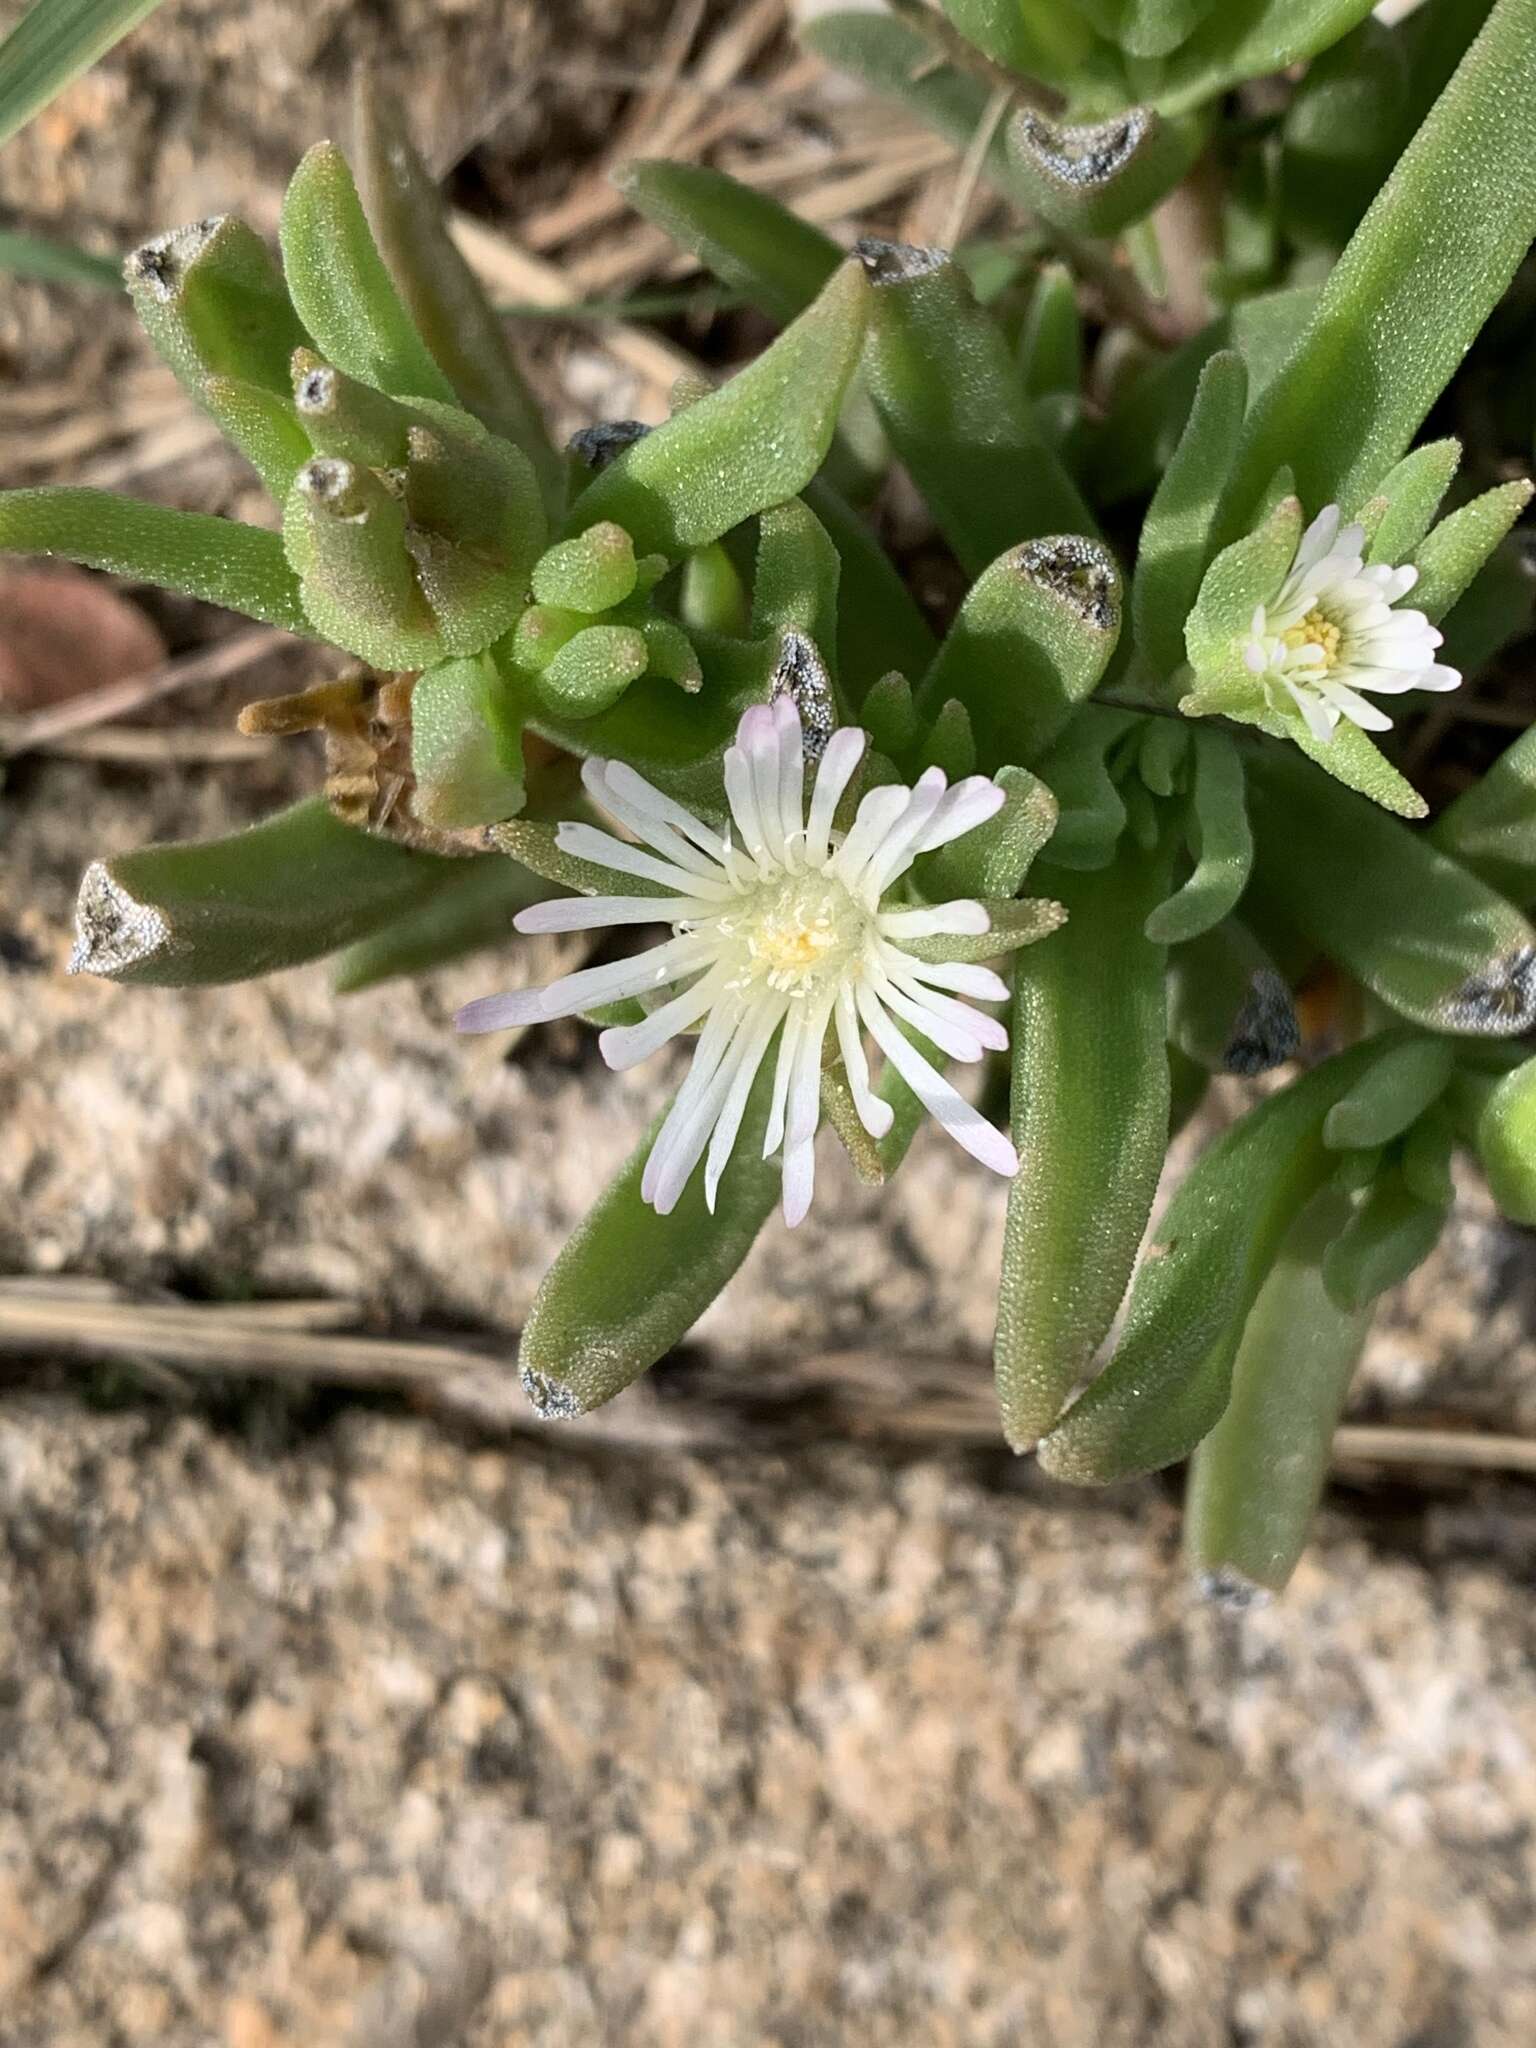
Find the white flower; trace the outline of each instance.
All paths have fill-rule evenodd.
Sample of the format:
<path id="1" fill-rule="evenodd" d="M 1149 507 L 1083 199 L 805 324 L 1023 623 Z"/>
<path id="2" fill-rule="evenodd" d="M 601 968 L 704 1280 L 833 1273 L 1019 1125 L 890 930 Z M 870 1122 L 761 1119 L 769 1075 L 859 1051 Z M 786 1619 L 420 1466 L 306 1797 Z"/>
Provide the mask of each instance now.
<path id="1" fill-rule="evenodd" d="M 1342 717 L 1367 730 L 1389 730 L 1393 720 L 1359 693 L 1398 694 L 1413 690 L 1448 691 L 1460 684 L 1460 672 L 1434 660 L 1443 637 L 1420 611 L 1394 609 L 1418 579 L 1415 567 L 1364 566 L 1365 533 L 1359 525 L 1340 526 L 1340 507 L 1331 504 L 1318 515 L 1301 539 L 1287 575 L 1272 602 L 1256 607 L 1242 652 L 1247 669 L 1263 682 L 1272 709 L 1298 709 L 1316 740 L 1327 742 Z"/>
<path id="2" fill-rule="evenodd" d="M 824 1042 L 833 1029 L 860 1122 L 877 1139 L 892 1126 L 892 1110 L 872 1089 L 862 1037 L 865 1030 L 930 1113 L 980 1162 L 1007 1176 L 1019 1167 L 1015 1148 L 907 1040 L 898 1018 L 953 1059 L 970 1063 L 1008 1044 L 1004 1026 L 954 997 L 1000 1002 L 1008 992 L 998 975 L 977 963 L 922 961 L 903 949 L 904 940 L 988 931 L 988 912 L 976 901 L 920 906 L 887 900 L 916 858 L 989 820 L 1004 802 L 1003 788 L 981 776 L 948 787 L 942 770 L 929 768 L 912 788 L 881 786 L 866 792 L 846 836 L 833 830 L 834 813 L 863 755 L 867 734 L 843 727 L 828 740 L 804 811 L 805 754 L 800 716 L 788 696 L 746 712 L 724 757 L 725 788 L 739 843 L 706 825 L 623 763 L 589 759 L 581 772 L 589 793 L 645 844 L 633 845 L 587 824 L 562 823 L 556 843 L 571 855 L 662 884 L 676 895 L 572 897 L 535 905 L 514 920 L 525 934 L 671 921 L 673 936 L 637 956 L 572 973 L 545 988 L 492 997 L 467 1005 L 456 1022 L 472 1032 L 550 1020 L 621 999 L 679 988 L 641 1022 L 603 1030 L 599 1049 L 615 1071 L 636 1064 L 694 1025 L 701 1026 L 689 1071 L 646 1161 L 641 1194 L 662 1214 L 670 1212 L 706 1150 L 705 1193 L 711 1210 L 759 1069 L 778 1040 L 764 1158 L 783 1145 L 783 1209 L 788 1224 L 801 1222 L 811 1202 Z"/>

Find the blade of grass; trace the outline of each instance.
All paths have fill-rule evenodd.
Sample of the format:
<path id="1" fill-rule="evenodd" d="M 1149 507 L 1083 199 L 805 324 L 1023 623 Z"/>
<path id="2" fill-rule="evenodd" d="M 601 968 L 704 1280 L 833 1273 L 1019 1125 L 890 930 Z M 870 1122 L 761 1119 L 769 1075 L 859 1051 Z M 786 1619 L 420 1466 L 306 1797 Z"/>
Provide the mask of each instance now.
<path id="1" fill-rule="evenodd" d="M 70 83 L 151 13 L 160 0 L 36 0 L 0 45 L 0 145 L 17 132 Z"/>
<path id="2" fill-rule="evenodd" d="M 118 291 L 122 288 L 121 263 L 68 244 L 26 234 L 0 231 L 0 272 L 45 282 L 78 285 Z"/>

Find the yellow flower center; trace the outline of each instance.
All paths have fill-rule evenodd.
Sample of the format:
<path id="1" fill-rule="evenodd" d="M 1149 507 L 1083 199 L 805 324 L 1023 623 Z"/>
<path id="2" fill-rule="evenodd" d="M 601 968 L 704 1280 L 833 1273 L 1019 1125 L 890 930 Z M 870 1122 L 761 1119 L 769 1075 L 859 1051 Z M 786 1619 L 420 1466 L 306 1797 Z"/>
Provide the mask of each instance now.
<path id="1" fill-rule="evenodd" d="M 1300 623 L 1284 631 L 1279 637 L 1284 645 L 1295 652 L 1308 645 L 1319 646 L 1322 651 L 1322 665 L 1325 670 L 1332 670 L 1338 663 L 1342 635 L 1340 628 L 1315 607 Z"/>
<path id="2" fill-rule="evenodd" d="M 850 954 L 863 942 L 866 918 L 842 886 L 818 874 L 794 878 L 766 889 L 734 923 L 744 948 L 746 974 L 782 994 L 806 995 L 845 965 Z"/>

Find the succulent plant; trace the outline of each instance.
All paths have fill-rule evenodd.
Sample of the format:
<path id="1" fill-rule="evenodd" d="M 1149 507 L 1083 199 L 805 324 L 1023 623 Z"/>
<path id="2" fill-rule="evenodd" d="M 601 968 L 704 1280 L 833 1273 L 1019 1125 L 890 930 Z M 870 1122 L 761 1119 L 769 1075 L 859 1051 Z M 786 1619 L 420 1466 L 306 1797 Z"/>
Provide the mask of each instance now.
<path id="1" fill-rule="evenodd" d="M 823 1121 L 872 1183 L 897 1171 L 924 1108 L 1010 1185 L 995 1345 L 1002 1434 L 1062 1478 L 1093 1485 L 1191 1458 L 1190 1552 L 1214 1585 L 1279 1587 L 1297 1558 L 1374 1301 L 1427 1256 L 1449 1212 L 1453 1150 L 1470 1147 L 1509 1216 L 1536 1218 L 1536 755 L 1526 734 L 1427 823 L 1393 716 L 1417 717 L 1528 623 L 1531 585 L 1507 539 L 1532 493 L 1503 456 L 1463 483 L 1457 439 L 1414 440 L 1496 312 L 1502 363 L 1530 366 L 1536 327 L 1512 281 L 1536 232 L 1536 0 L 1430 5 L 1390 30 L 1359 0 L 948 0 L 942 15 L 906 0 L 891 14 L 822 15 L 806 32 L 819 51 L 965 141 L 1028 217 L 1017 248 L 983 286 L 971 254 L 864 239 L 851 251 L 719 172 L 650 161 L 622 174 L 631 201 L 782 330 L 719 389 L 681 389 L 664 425 L 600 421 L 557 450 L 394 109 L 367 96 L 352 170 L 328 143 L 303 159 L 283 204 L 280 262 L 236 219 L 209 220 L 149 242 L 127 262 L 127 283 L 154 346 L 255 468 L 281 509 L 280 533 L 66 488 L 0 494 L 0 542 L 164 584 L 351 653 L 363 672 L 246 712 L 264 730 L 377 728 L 397 794 L 378 812 L 339 787 L 227 841 L 151 848 L 89 868 L 74 965 L 122 982 L 216 983 L 338 953 L 343 987 L 420 969 L 507 932 L 671 927 L 662 943 L 468 1010 L 468 1029 L 588 1014 L 614 1067 L 694 1036 L 681 1091 L 545 1277 L 519 1347 L 524 1386 L 546 1413 L 575 1414 L 613 1397 L 678 1341 L 736 1270 L 776 1203 L 804 1215 Z M 891 464 L 908 472 L 967 585 L 949 617 L 931 618 L 866 510 Z M 1153 1225 L 1169 1139 L 1221 1073 L 1278 1077 L 1204 1149 Z M 953 1079 L 1008 1064 L 1006 1132 Z"/>

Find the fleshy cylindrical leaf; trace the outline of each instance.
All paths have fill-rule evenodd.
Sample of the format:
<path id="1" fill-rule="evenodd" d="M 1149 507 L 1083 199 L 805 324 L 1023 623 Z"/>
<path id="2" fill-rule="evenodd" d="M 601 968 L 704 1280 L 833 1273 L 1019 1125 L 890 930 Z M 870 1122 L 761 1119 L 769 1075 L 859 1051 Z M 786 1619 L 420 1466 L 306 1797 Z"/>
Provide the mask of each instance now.
<path id="1" fill-rule="evenodd" d="M 295 307 L 323 357 L 352 376 L 396 397 L 427 397 L 452 402 L 455 392 L 426 347 L 378 252 L 348 167 L 335 145 L 323 141 L 310 149 L 297 168 L 283 201 L 281 233 L 285 272 Z"/>
<path id="2" fill-rule="evenodd" d="M 1248 1318 L 1234 1366 L 1230 1402 L 1218 1423 L 1193 1454 L 1186 1497 L 1184 1532 L 1185 1552 L 1207 1591 L 1218 1596 L 1283 1590 L 1301 1554 L 1327 1476 L 1332 1440 L 1370 1328 L 1371 1309 L 1343 1310 L 1331 1298 L 1322 1282 L 1322 1255 L 1349 1217 L 1349 1201 L 1337 1191 L 1325 1190 L 1303 1213 L 1290 1232 Z"/>
<path id="3" fill-rule="evenodd" d="M 1027 1449 L 1050 1427 L 1105 1336 L 1124 1293 L 1148 1221 L 1167 1144 L 1169 1109 L 1163 948 L 1145 938 L 1144 919 L 1166 885 L 1172 846 L 1149 858 L 1127 840 L 1117 862 L 1094 875 L 1042 870 L 1042 884 L 1067 908 L 1066 926 L 1016 968 L 1013 1020 L 1012 1134 L 1022 1164 L 1009 1192 L 995 1351 L 997 1383 L 1004 1434 L 1015 1450 Z"/>
<path id="4" fill-rule="evenodd" d="M 1032 108 L 1020 108 L 1007 127 L 1006 146 L 1015 172 L 1040 216 L 1071 235 L 1108 236 L 1145 217 L 1185 174 L 1201 146 L 1205 126 L 1191 116 L 1169 121 L 1147 106 L 1134 106 L 1101 121 L 1074 124 L 1053 120 Z"/>
<path id="5" fill-rule="evenodd" d="M 1252 868 L 1253 846 L 1247 815 L 1242 757 L 1224 733 L 1200 730 L 1193 733 L 1194 769 L 1188 826 L 1194 869 L 1178 890 L 1152 911 L 1147 920 L 1147 936 L 1164 946 L 1192 939 L 1220 924 L 1236 906 L 1246 886 Z"/>
<path id="6" fill-rule="evenodd" d="M 944 251 L 867 240 L 857 245 L 874 286 L 866 364 L 870 390 L 893 444 L 963 566 L 974 577 L 1008 548 L 1045 534 L 1097 534 L 1092 515 L 1058 459 L 1045 445 L 1004 335 L 989 313 L 977 305 L 962 272 Z"/>
<path id="7" fill-rule="evenodd" d="M 425 902 L 348 946 L 338 957 L 332 972 L 332 984 L 338 993 L 356 993 L 390 979 L 419 976 L 486 948 L 516 946 L 513 920 L 517 912 L 553 894 L 549 886 L 514 860 L 495 855 L 456 859 L 446 864 L 454 870 Z"/>
<path id="8" fill-rule="evenodd" d="M 361 200 L 380 253 L 418 331 L 460 402 L 483 424 L 521 450 L 532 465 L 547 503 L 553 510 L 563 491 L 562 459 L 550 441 L 539 407 L 523 378 L 502 321 L 453 240 L 441 196 L 415 148 L 398 105 L 365 76 L 356 102 L 356 147 Z"/>
<path id="9" fill-rule="evenodd" d="M 318 637 L 301 602 L 300 586 L 276 534 L 233 521 L 154 505 L 80 487 L 56 486 L 0 493 L 0 551 L 53 555 L 222 606 L 305 637 Z"/>
<path id="10" fill-rule="evenodd" d="M 631 162 L 618 171 L 615 181 L 636 210 L 700 260 L 721 282 L 745 295 L 771 319 L 784 326 L 811 304 L 838 266 L 842 252 L 828 236 L 765 193 L 709 167 L 659 159 Z"/>
<path id="11" fill-rule="evenodd" d="M 837 422 L 838 411 L 863 343 L 870 293 L 859 264 L 841 265 L 815 302 L 758 359 L 719 390 L 691 405 L 624 451 L 600 473 L 578 501 L 573 518 L 584 528 L 599 519 L 613 520 L 629 532 L 639 553 L 659 552 L 674 560 L 690 549 L 704 547 L 760 511 L 799 494 L 824 460 Z"/>
<path id="12" fill-rule="evenodd" d="M 1202 372 L 1186 426 L 1147 511 L 1138 546 L 1132 593 L 1132 610 L 1137 651 L 1159 682 L 1171 675 L 1183 662 L 1185 622 L 1193 608 L 1207 562 L 1218 505 L 1245 412 L 1248 378 L 1241 358 L 1234 350 L 1213 355 Z"/>
<path id="13" fill-rule="evenodd" d="M 1299 491 L 1309 507 L 1361 502 L 1403 452 L 1495 305 L 1536 233 L 1536 0 L 1499 0 L 1481 34 L 1403 155 L 1330 275 L 1309 330 L 1250 416 L 1230 504 L 1230 533 L 1241 531 L 1272 474 L 1283 463 L 1293 463 Z"/>
<path id="14" fill-rule="evenodd" d="M 411 698 L 412 767 L 416 780 L 416 814 L 429 826 L 451 830 L 496 822 L 518 813 L 525 797 L 520 728 L 503 678 L 487 655 L 450 660 L 420 675 Z"/>
<path id="15" fill-rule="evenodd" d="M 932 716 L 945 700 L 956 698 L 969 712 L 983 769 L 1037 761 L 1098 683 L 1115 649 L 1121 622 L 1121 580 L 1115 560 L 1101 544 L 1073 534 L 1024 541 L 991 564 L 972 587 L 917 695 L 918 713 Z"/>
<path id="16" fill-rule="evenodd" d="M 458 862 L 420 852 L 341 823 L 321 800 L 310 800 L 229 838 L 148 847 L 89 866 L 80 886 L 70 970 L 141 985 L 180 987 L 245 980 L 307 962 L 343 947 L 424 904 L 451 876 Z"/>
<path id="17" fill-rule="evenodd" d="M 1536 1022 L 1536 931 L 1513 906 L 1407 826 L 1333 784 L 1287 751 L 1267 749 L 1250 762 L 1248 780 L 1263 902 L 1273 899 L 1290 921 L 1397 1013 L 1431 1031 L 1483 1037 L 1517 1036 Z"/>
<path id="18" fill-rule="evenodd" d="M 1334 1162 L 1322 1143 L 1322 1123 L 1329 1110 L 1394 1040 L 1390 1035 L 1343 1052 L 1252 1108 L 1201 1155 L 1155 1227 L 1134 1283 L 1124 1331 L 1111 1360 L 1039 1446 L 1040 1463 L 1056 1477 L 1093 1485 L 1160 1467 L 1186 1456 L 1217 1422 L 1227 1402 L 1234 1358 L 1252 1305 L 1295 1219 L 1321 1188 Z"/>
<path id="19" fill-rule="evenodd" d="M 1412 1038 L 1380 1058 L 1347 1095 L 1334 1106 L 1324 1123 L 1324 1143 L 1332 1150 L 1380 1147 L 1403 1135 L 1440 1096 L 1450 1081 L 1454 1063 L 1453 1045 L 1444 1039 Z"/>
<path id="20" fill-rule="evenodd" d="M 1536 1225 L 1536 1058 L 1515 1068 L 1492 1088 L 1478 1115 L 1475 1131 L 1477 1151 L 1495 1201 L 1508 1219 L 1527 1226 Z"/>
<path id="21" fill-rule="evenodd" d="M 1535 727 L 1520 736 L 1468 790 L 1454 800 L 1434 822 L 1425 836 L 1438 848 L 1523 909 L 1536 904 L 1536 731 Z"/>

